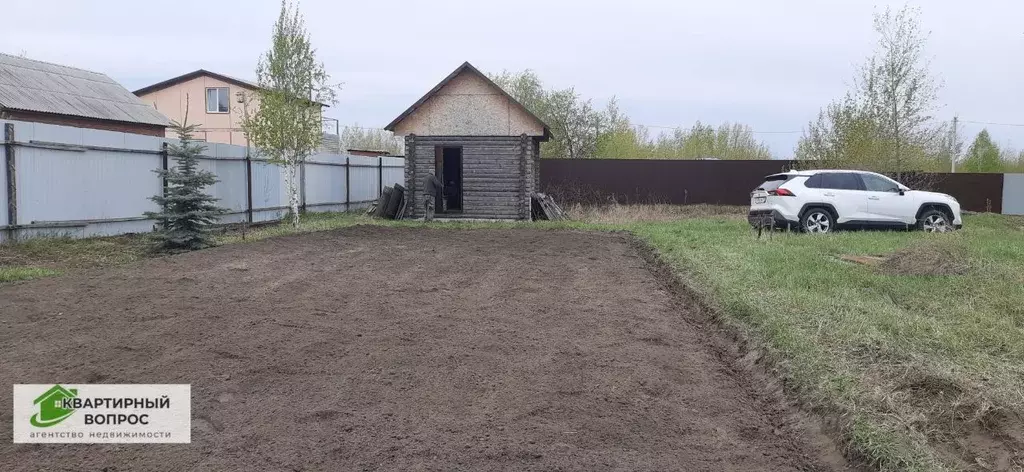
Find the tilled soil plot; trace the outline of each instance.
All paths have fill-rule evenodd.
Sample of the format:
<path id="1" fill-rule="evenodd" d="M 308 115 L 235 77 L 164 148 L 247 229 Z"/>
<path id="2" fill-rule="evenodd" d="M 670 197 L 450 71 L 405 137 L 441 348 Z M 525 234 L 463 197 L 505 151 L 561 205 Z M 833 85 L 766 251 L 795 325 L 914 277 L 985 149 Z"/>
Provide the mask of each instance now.
<path id="1" fill-rule="evenodd" d="M 753 471 L 842 470 L 847 467 L 826 437 L 804 426 L 778 398 L 758 392 L 765 387 L 721 349 L 722 335 L 692 317 L 624 235 L 532 230 L 447 230 L 358 227 L 222 247 L 113 269 L 86 272 L 0 288 L 0 373 L 8 393 L 0 396 L 0 470 L 618 470 Z M 191 445 L 15 445 L 11 443 L 11 383 L 188 383 L 192 385 L 193 432 Z"/>

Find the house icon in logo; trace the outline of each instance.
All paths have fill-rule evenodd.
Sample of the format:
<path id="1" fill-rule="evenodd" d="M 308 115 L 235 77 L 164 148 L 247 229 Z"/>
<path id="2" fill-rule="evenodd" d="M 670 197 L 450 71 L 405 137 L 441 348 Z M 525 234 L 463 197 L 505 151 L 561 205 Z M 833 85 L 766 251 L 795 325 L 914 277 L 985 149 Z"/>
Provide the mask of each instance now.
<path id="1" fill-rule="evenodd" d="M 39 408 L 39 412 L 33 415 L 30 419 L 30 423 L 36 427 L 47 427 L 55 425 L 67 418 L 76 411 L 72 408 L 64 408 L 62 404 L 64 399 L 76 398 L 78 389 L 66 389 L 59 385 L 55 385 L 33 401 Z"/>

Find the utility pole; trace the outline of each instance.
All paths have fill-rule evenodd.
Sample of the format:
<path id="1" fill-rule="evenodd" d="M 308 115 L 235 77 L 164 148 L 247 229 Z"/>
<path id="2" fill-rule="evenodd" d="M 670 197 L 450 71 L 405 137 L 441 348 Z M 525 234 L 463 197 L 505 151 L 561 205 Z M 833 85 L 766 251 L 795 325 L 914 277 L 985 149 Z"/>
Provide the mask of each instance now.
<path id="1" fill-rule="evenodd" d="M 958 116 L 954 115 L 952 122 L 952 126 L 950 140 L 950 147 L 949 151 L 951 162 L 951 173 L 956 173 L 956 161 L 959 153 L 958 144 Z"/>

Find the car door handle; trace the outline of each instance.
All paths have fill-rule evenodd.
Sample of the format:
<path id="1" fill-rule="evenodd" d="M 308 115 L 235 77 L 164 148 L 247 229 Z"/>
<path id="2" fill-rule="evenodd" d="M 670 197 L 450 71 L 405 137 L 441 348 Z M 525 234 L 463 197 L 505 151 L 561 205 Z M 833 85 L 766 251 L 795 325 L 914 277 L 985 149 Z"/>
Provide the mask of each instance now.
<path id="1" fill-rule="evenodd" d="M 822 195 L 829 197 L 833 197 L 836 195 L 833 193 L 825 193 Z"/>
<path id="2" fill-rule="evenodd" d="M 880 198 L 876 196 L 871 196 L 873 197 L 869 197 L 869 200 L 876 200 L 874 201 L 880 200 Z"/>

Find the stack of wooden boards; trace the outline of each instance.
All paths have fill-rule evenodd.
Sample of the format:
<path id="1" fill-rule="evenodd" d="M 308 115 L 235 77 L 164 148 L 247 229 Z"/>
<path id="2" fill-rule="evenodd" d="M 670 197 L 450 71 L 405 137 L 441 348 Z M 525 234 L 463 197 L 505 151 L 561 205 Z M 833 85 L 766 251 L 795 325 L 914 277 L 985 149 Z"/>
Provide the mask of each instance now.
<path id="1" fill-rule="evenodd" d="M 532 199 L 533 216 L 535 220 L 544 219 L 554 221 L 559 221 L 568 219 L 565 212 L 560 208 L 551 196 L 543 193 L 533 193 Z"/>
<path id="2" fill-rule="evenodd" d="M 367 212 L 367 214 L 379 218 L 399 220 L 403 218 L 407 207 L 405 195 L 405 188 L 399 184 L 392 186 L 387 186 L 383 188 L 380 196 L 377 201 Z"/>

